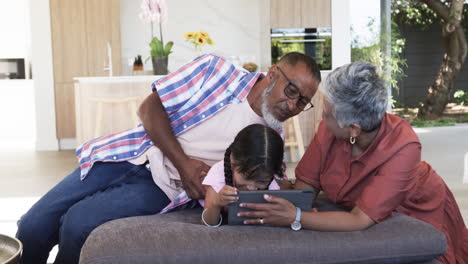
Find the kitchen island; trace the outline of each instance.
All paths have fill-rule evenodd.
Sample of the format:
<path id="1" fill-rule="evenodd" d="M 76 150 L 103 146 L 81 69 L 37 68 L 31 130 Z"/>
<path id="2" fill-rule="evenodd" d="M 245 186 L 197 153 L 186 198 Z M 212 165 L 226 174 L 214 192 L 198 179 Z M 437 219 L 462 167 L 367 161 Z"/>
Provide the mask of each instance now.
<path id="1" fill-rule="evenodd" d="M 82 77 L 74 78 L 75 94 L 76 126 L 76 142 L 78 146 L 87 141 L 97 137 L 117 132 L 135 127 L 139 122 L 137 115 L 137 110 L 142 101 L 151 93 L 151 84 L 163 76 L 152 76 L 127 76 L 105 77 Z"/>
<path id="2" fill-rule="evenodd" d="M 76 133 L 77 136 L 76 141 L 78 146 L 87 141 L 97 137 L 133 128 L 140 123 L 136 113 L 139 105 L 151 92 L 151 84 L 163 76 L 156 76 L 131 76 L 109 77 L 97 77 L 75 78 Z M 288 155 L 285 157 L 287 161 L 297 162 L 303 154 L 305 149 L 309 144 L 313 137 L 321 119 L 323 105 L 321 92 L 317 92 L 312 101 L 314 108 L 308 111 L 302 112 L 296 117 L 291 119 L 284 123 L 285 143 Z M 322 79 L 326 76 L 328 72 L 322 72 Z"/>

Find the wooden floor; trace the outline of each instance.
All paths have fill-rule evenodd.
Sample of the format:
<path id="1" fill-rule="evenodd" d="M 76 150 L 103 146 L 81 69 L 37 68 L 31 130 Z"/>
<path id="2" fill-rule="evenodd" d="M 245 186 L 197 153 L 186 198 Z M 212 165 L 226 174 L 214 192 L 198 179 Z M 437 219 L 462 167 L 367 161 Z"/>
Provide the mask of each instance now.
<path id="1" fill-rule="evenodd" d="M 0 179 L 0 198 L 5 197 L 22 197 L 41 196 L 78 166 L 77 161 L 74 155 L 74 151 L 54 151 L 34 152 L 36 151 L 4 152 L 0 152 L 0 168 L 1 172 Z"/>
<path id="2" fill-rule="evenodd" d="M 9 152 L 0 152 L 0 208 L 5 208 L 2 204 L 8 204 L 8 200 L 35 200 L 44 194 L 64 177 L 73 171 L 78 165 L 73 151 L 66 151 L 39 152 L 31 151 Z M 468 184 L 461 184 L 461 177 L 457 180 L 447 177 L 446 182 L 452 190 L 462 212 L 466 223 L 468 224 Z M 7 213 L 3 210 L 0 215 L 0 224 L 9 221 L 16 221 L 16 219 L 10 219 L 15 215 L 19 217 L 23 212 L 18 212 L 15 214 Z M 294 169 L 297 163 L 289 163 L 287 173 L 290 178 L 294 176 Z M 9 220 L 2 216 L 10 215 Z M 23 208 L 25 207 L 17 206 Z"/>

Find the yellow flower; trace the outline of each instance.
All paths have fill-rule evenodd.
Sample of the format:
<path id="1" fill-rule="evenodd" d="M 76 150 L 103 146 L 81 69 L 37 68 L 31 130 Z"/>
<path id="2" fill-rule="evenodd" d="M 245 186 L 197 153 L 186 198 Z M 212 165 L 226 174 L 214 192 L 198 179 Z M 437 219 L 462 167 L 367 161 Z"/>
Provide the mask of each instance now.
<path id="1" fill-rule="evenodd" d="M 214 45 L 214 41 L 213 41 L 208 33 L 201 30 L 199 30 L 195 32 L 188 32 L 183 35 L 187 42 L 193 45 L 194 48 L 196 52 L 200 55 L 202 52 L 202 48 L 205 44 Z"/>
<path id="2" fill-rule="evenodd" d="M 200 31 L 197 32 L 197 34 L 199 34 L 202 38 L 206 39 L 210 38 L 208 34 L 208 33 L 205 32 L 200 30 Z"/>
<path id="3" fill-rule="evenodd" d="M 195 34 L 194 32 L 188 32 L 183 35 L 185 37 L 183 38 L 190 39 L 194 38 Z"/>
<path id="4" fill-rule="evenodd" d="M 199 34 L 196 38 L 196 43 L 199 45 L 203 45 L 205 44 L 207 40 L 200 35 Z"/>

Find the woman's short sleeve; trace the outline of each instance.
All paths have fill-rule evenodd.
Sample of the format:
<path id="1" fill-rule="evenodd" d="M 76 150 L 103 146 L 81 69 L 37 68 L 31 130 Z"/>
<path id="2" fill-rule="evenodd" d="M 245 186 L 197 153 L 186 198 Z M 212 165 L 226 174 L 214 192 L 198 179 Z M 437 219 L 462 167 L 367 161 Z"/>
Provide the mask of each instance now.
<path id="1" fill-rule="evenodd" d="M 325 120 L 320 122 L 319 128 L 312 141 L 306 151 L 304 155 L 296 168 L 295 173 L 296 178 L 310 185 L 319 190 L 321 189 L 320 178 L 320 174 L 323 164 L 326 153 L 326 149 L 328 149 L 330 144 L 332 144 L 331 135 L 326 126 Z"/>

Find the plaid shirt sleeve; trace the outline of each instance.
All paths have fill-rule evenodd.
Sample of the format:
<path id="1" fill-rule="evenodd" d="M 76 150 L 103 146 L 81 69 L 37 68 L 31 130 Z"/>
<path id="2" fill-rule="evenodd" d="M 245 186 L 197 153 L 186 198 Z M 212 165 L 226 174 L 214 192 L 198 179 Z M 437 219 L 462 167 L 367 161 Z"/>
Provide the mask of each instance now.
<path id="1" fill-rule="evenodd" d="M 225 59 L 211 54 L 207 54 L 199 57 L 172 73 L 154 82 L 151 86 L 153 92 L 158 92 L 166 111 L 170 117 L 184 109 L 188 102 L 194 100 L 194 98 L 206 97 L 207 90 L 212 88 L 213 86 L 210 82 L 214 79 L 217 83 L 222 75 L 224 77 L 228 74 L 234 74 L 239 75 L 239 70 L 229 63 L 226 63 Z"/>
<path id="2" fill-rule="evenodd" d="M 245 100 L 250 90 L 261 74 L 250 74 L 219 56 L 208 54 L 199 57 L 176 71 L 160 79 L 152 84 L 152 91 L 157 92 L 168 115 L 173 131 L 176 136 L 197 125 L 216 113 L 231 102 L 237 103 Z M 94 163 L 98 161 L 107 162 L 117 162 L 129 160 L 139 156 L 153 144 L 140 124 L 137 128 L 132 129 L 88 141 L 78 148 L 76 153 L 80 163 L 81 173 L 81 178 L 84 179 Z"/>
<path id="3" fill-rule="evenodd" d="M 170 115 L 176 112 L 198 91 L 203 87 L 203 84 L 208 77 L 206 74 L 215 56 L 207 54 L 199 57 L 172 73 L 154 82 L 151 86 L 153 92 L 158 92 L 159 95 L 168 115 Z"/>
<path id="4" fill-rule="evenodd" d="M 166 111 L 176 135 L 188 128 L 178 129 L 178 125 L 183 124 L 190 126 L 192 125 L 185 122 L 203 111 L 210 108 L 216 100 L 223 98 L 227 99 L 231 95 L 236 95 L 240 100 L 248 94 L 248 89 L 245 88 L 249 82 L 253 83 L 256 79 L 255 75 L 250 75 L 242 69 L 237 67 L 223 58 L 212 54 L 207 54 L 201 56 L 174 72 L 160 79 L 152 84 L 152 88 L 153 92 L 157 92 Z M 235 91 L 240 88 L 244 92 Z M 209 115 L 213 113 L 205 113 Z"/>

